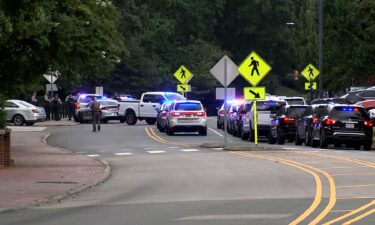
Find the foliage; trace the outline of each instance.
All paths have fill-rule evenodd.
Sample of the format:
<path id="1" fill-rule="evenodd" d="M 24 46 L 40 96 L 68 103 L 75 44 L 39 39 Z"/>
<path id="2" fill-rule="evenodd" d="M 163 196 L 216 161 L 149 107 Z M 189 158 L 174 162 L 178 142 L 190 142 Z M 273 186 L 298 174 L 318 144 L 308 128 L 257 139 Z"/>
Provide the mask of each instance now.
<path id="1" fill-rule="evenodd" d="M 5 100 L 1 94 L 0 95 L 0 129 L 5 129 L 6 127 L 6 114 L 4 110 L 3 112 Z"/>
<path id="2" fill-rule="evenodd" d="M 62 73 L 62 81 L 67 85 L 84 80 L 89 76 L 102 77 L 110 72 L 123 51 L 122 37 L 117 30 L 119 19 L 119 15 L 115 6 L 108 0 L 85 1 L 75 0 L 66 0 L 62 1 L 52 0 L 38 0 L 34 1 L 0 1 L 0 76 L 1 80 L 0 89 L 6 94 L 13 94 L 22 91 L 30 90 L 30 84 L 38 84 L 43 79 L 41 75 L 49 69 L 58 70 Z"/>

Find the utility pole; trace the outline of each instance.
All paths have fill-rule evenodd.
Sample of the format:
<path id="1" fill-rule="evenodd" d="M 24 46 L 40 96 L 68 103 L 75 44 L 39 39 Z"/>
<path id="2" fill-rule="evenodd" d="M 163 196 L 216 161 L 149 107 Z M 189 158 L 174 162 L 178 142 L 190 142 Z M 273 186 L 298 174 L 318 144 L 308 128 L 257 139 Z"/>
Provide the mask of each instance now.
<path id="1" fill-rule="evenodd" d="M 319 72 L 320 70 L 319 79 L 319 98 L 323 98 L 323 0 L 317 0 L 318 2 L 318 29 L 319 35 L 318 40 L 319 58 Z"/>

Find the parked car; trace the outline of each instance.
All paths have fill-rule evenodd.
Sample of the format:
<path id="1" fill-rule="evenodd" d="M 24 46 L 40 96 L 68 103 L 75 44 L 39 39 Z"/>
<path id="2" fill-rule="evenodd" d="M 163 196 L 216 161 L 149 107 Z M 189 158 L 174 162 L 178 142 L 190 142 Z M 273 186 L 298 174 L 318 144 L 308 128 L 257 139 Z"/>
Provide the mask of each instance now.
<path id="1" fill-rule="evenodd" d="M 179 101 L 173 102 L 167 115 L 166 121 L 167 119 L 166 131 L 167 135 L 172 135 L 176 132 L 196 132 L 198 131 L 200 135 L 205 136 L 207 135 L 207 116 L 202 105 L 200 101 L 188 100 L 190 101 Z"/>
<path id="2" fill-rule="evenodd" d="M 319 120 L 319 118 L 323 115 L 325 108 L 328 104 L 317 104 L 313 105 L 310 105 L 301 116 L 297 118 L 296 125 L 297 126 L 296 131 L 295 145 L 300 145 L 303 143 L 307 146 L 311 145 L 312 136 L 312 132 L 315 125 Z"/>
<path id="3" fill-rule="evenodd" d="M 237 100 L 227 100 L 225 105 L 225 103 L 221 104 L 223 105 L 218 109 L 217 120 L 217 129 L 221 129 L 224 130 L 224 125 L 225 111 L 227 111 L 227 114 L 229 114 L 229 111 L 232 105 L 232 104 L 236 104 Z M 225 109 L 223 108 L 226 107 Z M 228 115 L 227 116 L 228 119 Z"/>
<path id="4" fill-rule="evenodd" d="M 285 97 L 281 99 L 283 100 L 287 103 L 285 104 L 292 105 L 306 105 L 306 102 L 304 98 L 302 97 Z"/>
<path id="5" fill-rule="evenodd" d="M 46 114 L 43 108 L 35 106 L 27 102 L 20 100 L 7 100 L 5 103 L 4 110 L 6 113 L 7 121 L 12 123 L 17 126 L 20 126 L 24 124 L 30 126 L 37 122 L 45 121 L 46 119 Z"/>
<path id="6" fill-rule="evenodd" d="M 161 104 L 165 102 L 177 100 L 185 100 L 186 98 L 179 93 L 169 92 L 147 92 L 143 93 L 140 100 L 124 100 L 119 101 L 120 105 L 119 112 L 120 117 L 121 115 L 121 122 L 125 122 L 129 125 L 135 125 L 137 122 L 137 120 L 145 120 L 147 124 L 152 125 L 156 123 L 157 119 L 157 113 L 156 108 L 160 108 Z"/>
<path id="7" fill-rule="evenodd" d="M 363 107 L 350 105 L 338 105 L 330 104 L 326 106 L 325 115 L 319 119 L 319 123 L 314 126 L 312 146 L 315 147 L 320 146 L 320 148 L 326 148 L 330 144 L 334 144 L 335 147 L 339 147 L 344 144 L 349 147 L 359 150 L 363 144 L 364 150 L 370 150 L 372 143 L 373 122 L 371 120 Z"/>
<path id="8" fill-rule="evenodd" d="M 345 104 L 349 103 L 345 100 L 346 99 L 341 97 L 337 97 L 335 98 L 325 98 L 315 99 L 310 102 L 310 105 L 323 104 Z"/>
<path id="9" fill-rule="evenodd" d="M 307 105 L 285 105 L 280 107 L 276 114 L 271 114 L 270 117 L 272 118 L 270 122 L 270 127 L 268 141 L 271 144 L 284 144 L 285 140 L 287 140 L 290 142 L 294 141 L 296 132 L 296 127 L 297 129 L 296 122 L 297 118 L 301 117 L 308 107 Z"/>
<path id="10" fill-rule="evenodd" d="M 110 120 L 120 120 L 120 117 L 118 113 L 119 105 L 118 101 L 110 99 L 102 99 L 97 101 L 101 102 L 100 103 L 101 114 L 100 118 L 103 123 L 106 123 Z M 80 122 L 83 123 L 91 120 L 92 118 L 92 112 L 90 108 L 91 103 L 88 103 L 86 107 L 79 112 L 78 117 Z"/>
<path id="11" fill-rule="evenodd" d="M 166 117 L 172 103 L 173 102 L 166 102 L 168 103 L 163 103 L 160 108 L 161 109 L 157 109 L 158 113 L 157 118 L 157 127 L 160 132 L 164 132 L 165 131 L 166 123 Z"/>
<path id="12" fill-rule="evenodd" d="M 359 102 L 358 102 L 354 105 L 362 106 L 367 111 L 372 110 L 370 109 L 375 109 L 375 99 L 373 100 L 367 100 Z"/>
<path id="13" fill-rule="evenodd" d="M 240 137 L 240 127 L 239 129 L 240 122 L 238 121 L 242 120 L 242 116 L 244 115 L 244 110 L 245 102 L 243 101 L 241 101 L 239 105 L 232 105 L 232 112 L 230 113 L 229 120 L 229 127 L 228 132 L 234 136 L 235 137 Z"/>
<path id="14" fill-rule="evenodd" d="M 286 102 L 281 100 L 274 100 L 270 99 L 268 100 L 264 100 L 256 101 L 258 136 L 264 136 L 268 137 L 269 135 L 271 118 L 270 115 L 276 113 L 280 108 L 282 106 L 286 104 Z M 248 105 L 247 110 L 242 118 L 242 123 L 241 133 L 242 139 L 249 137 L 250 141 L 254 141 L 254 103 Z"/>
<path id="15" fill-rule="evenodd" d="M 94 97 L 98 100 L 100 100 L 104 97 L 103 96 L 96 94 L 80 94 L 77 99 L 76 103 L 75 104 L 75 114 L 74 118 L 76 122 L 81 122 L 81 118 L 78 116 L 83 114 L 81 112 L 85 111 L 87 107 L 88 103 L 92 101 Z"/>
<path id="16" fill-rule="evenodd" d="M 375 100 L 375 89 L 373 89 L 369 88 L 371 89 L 367 89 L 356 91 L 351 92 L 346 95 L 342 96 L 349 104 L 354 104 L 361 101 L 367 100 L 371 100 L 371 99 Z"/>

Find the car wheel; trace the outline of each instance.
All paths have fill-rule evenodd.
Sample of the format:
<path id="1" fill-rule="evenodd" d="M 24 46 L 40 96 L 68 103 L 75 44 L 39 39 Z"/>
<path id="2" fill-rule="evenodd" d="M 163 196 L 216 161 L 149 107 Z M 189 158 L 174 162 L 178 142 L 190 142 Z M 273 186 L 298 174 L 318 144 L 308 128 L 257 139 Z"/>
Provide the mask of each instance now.
<path id="1" fill-rule="evenodd" d="M 18 126 L 22 126 L 25 122 L 25 120 L 23 116 L 21 115 L 15 115 L 13 118 L 12 123 L 13 121 L 14 125 Z"/>
<path id="2" fill-rule="evenodd" d="M 34 122 L 26 122 L 24 123 L 28 126 L 30 126 L 34 125 Z"/>
<path id="3" fill-rule="evenodd" d="M 136 116 L 134 112 L 130 112 L 125 115 L 125 120 L 128 125 L 135 125 L 137 121 L 137 120 Z"/>
<path id="4" fill-rule="evenodd" d="M 312 141 L 311 132 L 307 129 L 305 132 L 305 139 L 304 141 L 306 146 L 308 146 L 312 145 Z"/>
<path id="5" fill-rule="evenodd" d="M 355 151 L 356 150 L 360 150 L 361 146 L 361 144 L 360 143 L 356 143 L 352 145 Z"/>
<path id="6" fill-rule="evenodd" d="M 283 134 L 282 135 L 282 130 L 283 129 L 279 128 L 277 130 L 277 144 L 282 145 L 285 143 L 285 138 Z"/>
<path id="7" fill-rule="evenodd" d="M 371 150 L 372 145 L 372 141 L 368 141 L 364 143 L 364 150 Z"/>
<path id="8" fill-rule="evenodd" d="M 268 144 L 274 144 L 278 141 L 277 140 L 275 137 L 273 137 L 271 130 L 269 130 L 268 135 Z"/>
<path id="9" fill-rule="evenodd" d="M 222 129 L 222 125 L 219 124 L 219 121 L 217 121 L 217 129 Z"/>
<path id="10" fill-rule="evenodd" d="M 199 134 L 202 136 L 207 136 L 207 127 L 203 127 L 205 128 L 201 128 L 199 131 Z"/>
<path id="11" fill-rule="evenodd" d="M 167 125 L 166 128 L 166 133 L 168 136 L 172 136 L 173 134 L 174 133 L 172 129 Z"/>
<path id="12" fill-rule="evenodd" d="M 255 133 L 253 129 L 251 128 L 250 127 L 249 134 L 249 138 L 250 142 L 255 142 L 255 134 L 253 133 Z"/>
<path id="13" fill-rule="evenodd" d="M 108 122 L 108 120 L 107 119 L 103 119 L 102 122 L 103 124 L 107 124 Z"/>
<path id="14" fill-rule="evenodd" d="M 239 138 L 241 138 L 242 128 L 242 124 L 240 124 L 238 125 L 237 136 Z"/>
<path id="15" fill-rule="evenodd" d="M 341 147 L 341 143 L 335 142 L 334 145 L 335 148 L 340 148 Z"/>
<path id="16" fill-rule="evenodd" d="M 78 116 L 78 120 L 80 123 L 84 123 L 84 119 L 83 118 L 82 113 L 78 113 L 78 114 L 77 118 Z"/>
<path id="17" fill-rule="evenodd" d="M 295 137 L 295 145 L 302 145 L 303 141 L 304 140 L 301 140 L 297 129 Z"/>
<path id="18" fill-rule="evenodd" d="M 119 122 L 120 120 L 120 123 L 125 123 L 126 119 L 125 121 L 125 118 L 120 118 Z"/>
<path id="19" fill-rule="evenodd" d="M 146 119 L 146 123 L 149 125 L 151 125 L 155 124 L 157 120 L 155 119 Z"/>
<path id="20" fill-rule="evenodd" d="M 322 130 L 320 133 L 320 140 L 319 147 L 322 148 L 326 148 L 328 147 L 328 143 L 326 139 L 325 132 Z"/>

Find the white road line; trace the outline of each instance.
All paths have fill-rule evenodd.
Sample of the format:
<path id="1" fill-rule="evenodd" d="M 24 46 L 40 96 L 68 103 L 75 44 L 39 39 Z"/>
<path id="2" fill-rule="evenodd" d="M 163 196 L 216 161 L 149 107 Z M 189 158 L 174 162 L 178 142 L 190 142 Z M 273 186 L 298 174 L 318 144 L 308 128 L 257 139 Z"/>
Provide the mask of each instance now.
<path id="1" fill-rule="evenodd" d="M 215 150 L 220 150 L 218 151 L 225 149 L 223 148 L 212 148 Z"/>
<path id="2" fill-rule="evenodd" d="M 195 149 L 182 149 L 179 151 L 186 152 L 196 152 L 201 150 Z"/>
<path id="3" fill-rule="evenodd" d="M 224 136 L 213 129 L 211 128 L 207 128 L 210 130 L 220 136 L 222 137 Z"/>
<path id="4" fill-rule="evenodd" d="M 144 148 L 144 150 L 152 150 L 156 148 L 154 148 Z"/>
<path id="5" fill-rule="evenodd" d="M 283 147 L 284 150 L 296 150 L 300 148 L 290 147 Z"/>
<path id="6" fill-rule="evenodd" d="M 91 155 L 87 155 L 85 156 L 92 157 L 97 157 L 101 156 L 97 154 L 93 154 Z"/>
<path id="7" fill-rule="evenodd" d="M 158 150 L 160 151 L 157 150 L 155 151 L 147 151 L 148 153 L 153 154 L 157 154 L 166 153 L 166 151 Z"/>
<path id="8" fill-rule="evenodd" d="M 175 149 L 180 147 L 167 147 L 170 149 Z"/>
<path id="9" fill-rule="evenodd" d="M 133 153 L 127 152 L 123 153 L 115 153 L 115 155 L 120 156 L 133 155 Z"/>

